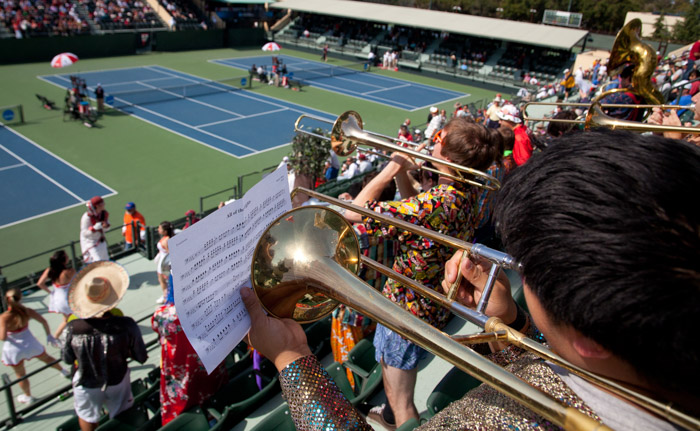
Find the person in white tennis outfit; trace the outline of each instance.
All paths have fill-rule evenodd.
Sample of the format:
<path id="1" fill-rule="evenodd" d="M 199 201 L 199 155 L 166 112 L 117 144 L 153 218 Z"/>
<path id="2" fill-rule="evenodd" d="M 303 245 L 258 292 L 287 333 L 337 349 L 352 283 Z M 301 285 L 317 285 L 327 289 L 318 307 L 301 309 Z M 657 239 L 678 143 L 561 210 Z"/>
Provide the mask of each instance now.
<path id="1" fill-rule="evenodd" d="M 83 262 L 88 263 L 103 260 L 109 260 L 109 256 L 104 233 L 110 226 L 108 219 L 109 214 L 105 209 L 105 205 L 103 199 L 99 196 L 95 196 L 86 203 L 87 211 L 82 215 L 80 223 L 80 240 L 83 257 Z"/>
<path id="2" fill-rule="evenodd" d="M 9 309 L 0 315 L 0 338 L 3 342 L 2 355 L 2 362 L 13 369 L 18 380 L 26 375 L 24 361 L 35 357 L 47 364 L 56 361 L 53 357 L 47 354 L 44 347 L 33 335 L 28 327 L 29 320 L 34 319 L 41 323 L 46 333 L 48 343 L 57 346 L 57 340 L 52 336 L 47 321 L 34 310 L 21 305 L 22 291 L 17 288 L 10 288 L 5 295 Z M 19 403 L 30 403 L 36 400 L 31 395 L 29 379 L 26 379 L 18 383 L 23 393 L 16 398 Z M 60 364 L 56 363 L 52 367 L 60 371 L 67 378 L 71 372 L 62 368 Z"/>
<path id="3" fill-rule="evenodd" d="M 48 308 L 49 312 L 61 314 L 64 319 L 53 334 L 55 338 L 58 338 L 65 327 L 72 312 L 68 302 L 68 289 L 71 281 L 75 274 L 75 269 L 71 266 L 71 261 L 67 253 L 63 250 L 57 250 L 50 259 L 50 266 L 42 273 L 36 285 L 49 294 L 49 303 Z M 48 282 L 51 282 L 53 289 L 49 289 Z"/>

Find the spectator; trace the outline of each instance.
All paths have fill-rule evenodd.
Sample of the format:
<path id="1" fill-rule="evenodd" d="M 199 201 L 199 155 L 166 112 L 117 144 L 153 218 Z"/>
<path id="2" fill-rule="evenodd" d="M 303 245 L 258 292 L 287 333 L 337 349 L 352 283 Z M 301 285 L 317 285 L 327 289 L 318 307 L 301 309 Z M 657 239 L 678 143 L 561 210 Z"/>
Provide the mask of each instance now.
<path id="1" fill-rule="evenodd" d="M 358 172 L 359 174 L 363 174 L 371 170 L 372 168 L 372 164 L 367 160 L 367 156 L 363 153 L 358 154 Z"/>
<path id="2" fill-rule="evenodd" d="M 99 196 L 95 196 L 86 203 L 87 211 L 82 215 L 80 223 L 80 239 L 83 262 L 88 263 L 103 260 L 108 260 L 109 256 L 105 238 L 104 231 L 110 227 L 108 219 L 110 214 L 105 210 L 105 205 L 103 199 Z"/>
<path id="3" fill-rule="evenodd" d="M 22 291 L 17 288 L 9 288 L 5 295 L 9 309 L 0 315 L 0 338 L 3 342 L 2 357 L 2 362 L 13 369 L 18 380 L 26 375 L 24 361 L 37 357 L 41 361 L 48 364 L 56 360 L 46 353 L 45 349 L 29 330 L 28 325 L 30 319 L 37 320 L 43 327 L 46 333 L 48 344 L 57 345 L 57 341 L 51 334 L 49 326 L 45 319 L 34 310 L 21 305 Z M 29 379 L 24 379 L 18 383 L 23 393 L 17 397 L 17 401 L 24 404 L 34 403 L 35 398 L 31 396 Z M 70 374 L 57 363 L 51 366 L 59 371 L 67 378 Z"/>
<path id="4" fill-rule="evenodd" d="M 168 241 L 174 234 L 174 229 L 172 223 L 163 220 L 158 227 L 158 232 L 161 237 L 157 244 L 158 253 L 155 258 L 157 277 L 163 293 L 161 297 L 156 300 L 157 304 L 163 304 L 166 300 L 168 285 L 168 278 L 170 274 L 170 265 Z"/>
<path id="5" fill-rule="evenodd" d="M 486 120 L 486 126 L 489 128 L 497 128 L 500 126 L 499 121 L 498 112 L 501 110 L 500 105 L 502 101 L 500 97 L 496 97 L 488 108 L 485 114 Z"/>
<path id="6" fill-rule="evenodd" d="M 75 270 L 72 266 L 71 261 L 67 253 L 63 250 L 58 250 L 50 259 L 50 266 L 42 274 L 37 282 L 37 286 L 49 294 L 49 303 L 48 308 L 49 312 L 62 314 L 64 318 L 62 323 L 58 326 L 54 334 L 55 339 L 59 337 L 65 327 L 72 312 L 68 302 L 68 289 L 72 279 L 75 274 Z M 48 280 L 52 282 L 54 289 L 50 290 L 47 285 Z"/>
<path id="7" fill-rule="evenodd" d="M 101 85 L 102 84 L 98 83 L 95 90 L 95 95 L 97 103 L 98 112 L 100 113 L 104 112 L 104 90 Z"/>
<path id="8" fill-rule="evenodd" d="M 437 115 L 438 111 L 438 108 L 434 106 L 433 106 L 429 108 L 429 113 L 428 115 L 426 124 L 429 124 L 434 116 Z"/>
<path id="9" fill-rule="evenodd" d="M 440 113 L 432 117 L 427 128 L 425 129 L 424 136 L 426 140 L 432 140 L 437 132 L 441 130 L 444 126 L 446 121 L 446 113 L 444 109 L 439 111 Z"/>
<path id="10" fill-rule="evenodd" d="M 329 47 L 328 44 L 325 44 L 323 48 L 323 50 L 321 58 L 324 62 L 327 62 L 328 55 L 328 51 Z"/>
<path id="11" fill-rule="evenodd" d="M 161 349 L 160 398 L 161 418 L 163 426 L 188 409 L 206 402 L 229 378 L 226 368 L 223 362 L 209 375 L 183 330 L 175 308 L 172 281 L 172 276 L 170 276 L 165 304 L 156 310 L 151 321 L 151 327 L 159 336 Z"/>
<path id="12" fill-rule="evenodd" d="M 122 235 L 124 236 L 125 242 L 124 250 L 128 250 L 138 245 L 139 241 L 145 241 L 146 237 L 146 224 L 144 216 L 136 210 L 135 202 L 128 202 L 125 207 L 125 212 L 123 218 Z M 134 236 L 134 227 L 138 227 L 139 234 L 138 236 Z"/>
<path id="13" fill-rule="evenodd" d="M 533 148 L 531 140 L 527 129 L 522 123 L 519 110 L 513 104 L 507 104 L 497 113 L 501 121 L 501 125 L 512 129 L 515 135 L 515 139 L 513 153 L 515 163 L 519 166 L 523 164 L 529 159 L 532 154 Z"/>
<path id="14" fill-rule="evenodd" d="M 329 181 L 337 178 L 339 174 L 340 168 L 341 166 L 336 153 L 331 150 L 329 156 L 328 160 L 326 162 L 326 167 L 324 175 L 327 181 Z"/>
<path id="15" fill-rule="evenodd" d="M 96 429 L 105 404 L 111 418 L 132 406 L 134 401 L 131 390 L 130 374 L 126 359 L 131 358 L 142 364 L 148 359 L 146 349 L 138 326 L 132 318 L 112 315 L 110 312 L 123 297 L 129 287 L 129 277 L 125 269 L 115 262 L 105 261 L 90 263 L 78 273 L 69 288 L 69 302 L 77 319 L 67 323 L 61 358 L 70 365 L 77 361 L 77 370 L 73 379 L 74 405 L 82 431 Z"/>
<path id="16" fill-rule="evenodd" d="M 191 209 L 191 210 L 186 211 L 185 214 L 186 222 L 182 230 L 186 229 L 194 224 L 200 220 L 196 215 L 195 211 Z"/>

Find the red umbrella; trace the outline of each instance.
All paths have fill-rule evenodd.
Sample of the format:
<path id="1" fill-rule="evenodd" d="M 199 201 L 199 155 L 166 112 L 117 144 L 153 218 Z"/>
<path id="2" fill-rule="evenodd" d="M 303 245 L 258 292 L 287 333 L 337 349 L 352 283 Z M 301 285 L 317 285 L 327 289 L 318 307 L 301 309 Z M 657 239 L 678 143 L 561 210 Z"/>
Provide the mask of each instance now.
<path id="1" fill-rule="evenodd" d="M 62 53 L 57 55 L 53 58 L 51 62 L 51 66 L 55 68 L 60 68 L 64 67 L 69 66 L 78 61 L 78 57 L 74 54 L 66 52 L 67 53 Z"/>
<path id="2" fill-rule="evenodd" d="M 280 45 L 274 42 L 267 42 L 262 48 L 263 51 L 277 51 L 281 50 L 281 49 Z"/>

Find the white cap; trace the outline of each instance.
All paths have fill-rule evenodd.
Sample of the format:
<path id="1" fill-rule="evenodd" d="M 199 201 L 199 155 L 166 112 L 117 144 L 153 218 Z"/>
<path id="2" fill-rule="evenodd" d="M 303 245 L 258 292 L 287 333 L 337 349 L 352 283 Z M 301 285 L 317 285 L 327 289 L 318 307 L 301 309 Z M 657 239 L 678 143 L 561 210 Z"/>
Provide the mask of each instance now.
<path id="1" fill-rule="evenodd" d="M 564 73 L 567 73 L 571 70 L 567 68 L 567 69 L 564 70 Z"/>
<path id="2" fill-rule="evenodd" d="M 288 162 L 289 160 L 288 156 L 284 156 L 282 160 L 284 162 Z"/>
<path id="3" fill-rule="evenodd" d="M 422 133 L 420 129 L 415 129 L 414 133 L 416 134 L 420 134 Z"/>
<path id="4" fill-rule="evenodd" d="M 430 108 L 430 113 L 436 113 L 438 112 L 438 108 L 434 106 L 433 106 L 431 107 Z"/>

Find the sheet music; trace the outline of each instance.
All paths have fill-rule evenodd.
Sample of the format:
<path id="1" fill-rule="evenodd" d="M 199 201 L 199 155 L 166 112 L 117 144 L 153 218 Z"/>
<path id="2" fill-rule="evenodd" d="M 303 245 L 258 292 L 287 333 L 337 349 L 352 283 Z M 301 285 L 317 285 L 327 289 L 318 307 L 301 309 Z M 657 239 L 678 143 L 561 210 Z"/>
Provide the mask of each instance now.
<path id="1" fill-rule="evenodd" d="M 250 272 L 253 254 L 258 240 L 266 228 L 279 216 L 292 208 L 285 165 L 267 176 L 247 192 L 244 197 L 225 206 L 170 239 L 169 246 L 173 277 L 175 305 L 185 334 L 199 356 L 208 373 L 212 372 L 244 337 L 250 328 L 250 319 L 239 293 L 241 286 L 250 286 Z"/>

